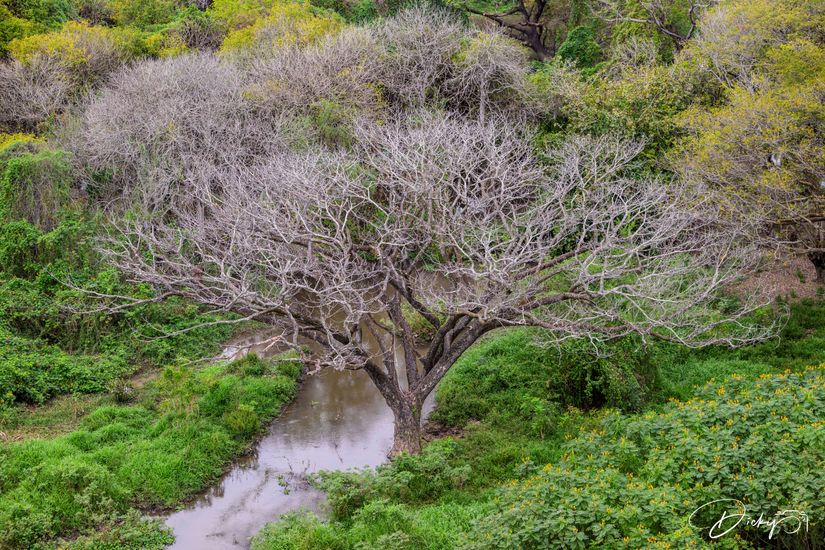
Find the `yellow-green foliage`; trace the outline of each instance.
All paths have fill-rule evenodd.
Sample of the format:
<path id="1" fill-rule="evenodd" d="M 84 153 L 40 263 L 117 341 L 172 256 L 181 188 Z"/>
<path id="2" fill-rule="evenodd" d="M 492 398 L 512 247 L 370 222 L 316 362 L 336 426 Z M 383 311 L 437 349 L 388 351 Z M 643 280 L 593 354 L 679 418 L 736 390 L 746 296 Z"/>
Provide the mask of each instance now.
<path id="1" fill-rule="evenodd" d="M 237 29 L 249 26 L 253 24 L 259 19 L 265 16 L 270 11 L 277 0 L 215 0 L 210 7 L 208 11 L 212 16 L 221 21 L 231 29 Z"/>
<path id="2" fill-rule="evenodd" d="M 184 53 L 188 51 L 186 44 L 181 40 L 180 36 L 166 32 L 155 32 L 147 36 L 144 40 L 144 44 L 148 54 L 154 57 L 173 57 Z"/>
<path id="3" fill-rule="evenodd" d="M 42 143 L 46 141 L 32 134 L 21 133 L 9 134 L 0 133 L 0 155 L 4 153 L 14 145 L 20 143 Z M 2 156 L 0 156 L 0 162 L 2 164 Z"/>
<path id="4" fill-rule="evenodd" d="M 14 39 L 24 37 L 34 33 L 36 28 L 35 24 L 28 20 L 14 16 L 4 3 L 0 3 L 0 56 L 5 55 L 7 48 L 7 44 Z"/>
<path id="5" fill-rule="evenodd" d="M 728 4 L 710 14 L 709 24 L 718 34 L 704 37 L 685 53 L 694 57 L 724 84 L 724 95 L 719 105 L 710 109 L 698 106 L 688 110 L 678 118 L 678 123 L 690 134 L 681 144 L 676 163 L 683 171 L 728 190 L 731 197 L 743 199 L 759 210 L 767 209 L 778 216 L 793 216 L 812 207 L 805 199 L 817 193 L 825 170 L 825 43 L 819 29 L 825 27 L 825 13 L 814 1 L 798 2 L 759 0 L 755 2 L 736 2 Z"/>
<path id="6" fill-rule="evenodd" d="M 537 93 L 555 103 L 553 106 L 567 133 L 620 133 L 645 139 L 653 155 L 669 148 L 672 144 L 675 126 L 674 117 L 688 106 L 694 97 L 694 84 L 688 79 L 675 77 L 679 66 L 647 66 L 626 72 L 618 79 L 602 78 L 598 75 L 584 80 L 580 73 L 568 65 L 553 63 L 531 76 L 532 83 L 537 89 Z"/>
<path id="7" fill-rule="evenodd" d="M 738 82 L 753 89 L 761 73 L 767 68 L 766 62 L 772 55 L 772 50 L 800 41 L 822 43 L 821 29 L 825 23 L 825 10 L 820 0 L 756 0 L 752 1 L 736 0 L 723 3 L 707 14 L 703 21 L 701 35 L 685 50 L 685 56 L 696 58 L 701 66 L 728 86 Z"/>
<path id="8" fill-rule="evenodd" d="M 13 40 L 8 47 L 10 53 L 13 58 L 25 64 L 30 62 L 37 55 L 55 57 L 64 62 L 68 67 L 73 68 L 88 64 L 101 52 L 118 57 L 127 58 L 136 48 L 137 38 L 135 34 L 124 30 L 89 25 L 83 22 L 69 21 L 59 31 Z"/>
<path id="9" fill-rule="evenodd" d="M 805 192 L 806 187 L 818 185 L 818 179 L 825 171 L 825 139 L 822 135 L 825 126 L 825 79 L 821 78 L 803 86 L 773 87 L 753 93 L 738 85 L 731 90 L 729 104 L 711 110 L 691 109 L 679 117 L 679 121 L 692 135 L 683 142 L 680 163 L 683 168 L 707 181 L 724 187 L 737 196 L 748 199 L 758 199 L 757 207 L 768 206 L 767 201 L 782 200 L 783 210 L 803 206 L 793 200 L 796 192 Z M 782 160 L 778 166 L 768 160 L 771 155 Z"/>
<path id="10" fill-rule="evenodd" d="M 67 0 L 0 0 L 0 57 L 7 55 L 7 45 L 12 40 L 47 31 L 58 27 L 70 17 L 73 12 L 72 7 Z"/>
<path id="11" fill-rule="evenodd" d="M 119 24 L 127 26 L 132 26 L 140 28 L 166 23 L 172 20 L 181 4 L 175 0 L 115 0 L 113 4 L 115 18 Z"/>
<path id="12" fill-rule="evenodd" d="M 265 18 L 259 18 L 252 25 L 231 31 L 224 40 L 221 51 L 227 54 L 257 47 L 274 48 L 293 45 L 304 46 L 312 43 L 324 36 L 339 32 L 343 27 L 342 18 L 330 12 L 313 9 L 308 2 L 298 2 L 286 0 L 274 3 Z"/>

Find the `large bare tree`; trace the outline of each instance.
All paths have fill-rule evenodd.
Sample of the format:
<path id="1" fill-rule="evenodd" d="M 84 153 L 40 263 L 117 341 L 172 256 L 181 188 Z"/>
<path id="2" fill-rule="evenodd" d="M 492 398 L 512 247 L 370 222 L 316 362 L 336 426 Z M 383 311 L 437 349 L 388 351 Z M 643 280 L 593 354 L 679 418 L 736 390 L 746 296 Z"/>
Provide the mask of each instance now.
<path id="1" fill-rule="evenodd" d="M 351 152 L 332 152 L 321 149 L 272 156 L 268 162 L 243 170 L 228 170 L 219 176 L 221 185 L 191 193 L 187 209 L 164 208 L 150 198 L 137 205 L 106 248 L 107 256 L 132 280 L 153 283 L 160 296 L 179 295 L 245 319 L 257 319 L 278 328 L 280 342 L 298 347 L 308 345 L 318 365 L 366 370 L 396 416 L 393 453 L 420 450 L 420 412 L 424 400 L 465 350 L 490 330 L 518 326 L 541 326 L 553 340 L 572 337 L 613 338 L 632 333 L 693 344 L 746 342 L 762 334 L 740 321 L 748 306 L 721 311 L 713 307 L 717 291 L 734 281 L 758 253 L 747 241 L 747 228 L 721 217 L 710 200 L 677 185 L 628 177 L 628 170 L 642 145 L 622 140 L 577 138 L 549 154 L 549 168 L 534 155 L 529 138 L 500 117 L 483 122 L 419 113 L 381 124 L 366 122 L 357 126 L 357 140 Z M 410 311 L 431 323 L 434 336 L 427 342 L 417 341 L 409 322 Z"/>
<path id="2" fill-rule="evenodd" d="M 347 31 L 308 49 L 286 48 L 240 67 L 205 54 L 146 62 L 123 71 L 86 110 L 77 158 L 111 179 L 95 192 L 116 210 L 114 231 L 102 251 L 131 281 L 153 284 L 156 300 L 176 294 L 242 320 L 256 319 L 275 328 L 274 342 L 301 349 L 315 365 L 365 370 L 386 400 L 397 420 L 393 452 L 418 452 L 422 403 L 461 355 L 486 332 L 518 326 L 542 327 L 550 342 L 572 337 L 607 339 L 636 334 L 692 344 L 747 342 L 764 334 L 742 320 L 755 304 L 717 303 L 717 295 L 759 257 L 747 223 L 725 217 L 711 195 L 682 184 L 643 176 L 635 160 L 643 144 L 616 138 L 573 138 L 557 149 L 536 151 L 530 121 L 544 108 L 526 85 L 526 56 L 502 36 L 479 34 L 444 16 L 415 9 L 368 29 Z M 305 132 L 307 117 L 318 104 L 335 104 L 350 139 L 329 141 Z M 110 297 L 113 311 L 142 302 L 128 297 Z M 418 337 L 412 325 L 429 324 L 428 337 Z"/>

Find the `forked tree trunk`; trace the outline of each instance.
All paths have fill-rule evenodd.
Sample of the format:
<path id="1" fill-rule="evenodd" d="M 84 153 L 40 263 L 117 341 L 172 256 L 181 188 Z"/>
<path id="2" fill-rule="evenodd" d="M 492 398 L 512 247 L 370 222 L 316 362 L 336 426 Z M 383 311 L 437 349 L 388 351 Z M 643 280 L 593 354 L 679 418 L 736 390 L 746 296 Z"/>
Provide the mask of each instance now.
<path id="1" fill-rule="evenodd" d="M 395 378 L 392 378 L 375 365 L 368 365 L 366 371 L 392 411 L 394 416 L 394 440 L 389 455 L 394 456 L 402 453 L 417 454 L 421 449 L 420 406 L 413 395 L 400 389 Z"/>
<path id="2" fill-rule="evenodd" d="M 425 364 L 430 365 L 422 374 L 415 368 L 407 369 L 408 389 L 402 389 L 393 356 L 386 347 L 382 347 L 384 358 L 383 367 L 372 361 L 367 361 L 364 368 L 394 414 L 394 441 L 389 456 L 395 456 L 402 453 L 417 454 L 421 451 L 421 412 L 424 401 L 455 362 L 481 335 L 493 328 L 493 324 L 483 324 L 473 320 L 464 322 L 458 321 L 443 326 L 435 340 L 440 343 L 438 347 L 430 347 L 432 357 L 425 360 Z M 409 353 L 404 362 L 410 365 L 416 364 L 412 350 L 412 338 L 406 338 L 406 348 Z M 400 311 L 395 310 L 394 316 L 409 335 L 409 327 L 400 316 Z"/>

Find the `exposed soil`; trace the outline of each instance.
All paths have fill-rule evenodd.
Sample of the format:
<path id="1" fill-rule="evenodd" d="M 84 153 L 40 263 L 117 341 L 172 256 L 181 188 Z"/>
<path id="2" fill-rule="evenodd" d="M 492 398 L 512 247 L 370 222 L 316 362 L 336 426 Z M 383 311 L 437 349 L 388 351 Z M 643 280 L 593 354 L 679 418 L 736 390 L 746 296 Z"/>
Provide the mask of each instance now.
<path id="1" fill-rule="evenodd" d="M 427 442 L 448 437 L 462 438 L 464 434 L 464 428 L 447 426 L 435 421 L 427 421 L 422 427 L 422 439 Z"/>
<path id="2" fill-rule="evenodd" d="M 767 300 L 772 300 L 780 297 L 791 300 L 816 297 L 825 291 L 825 287 L 821 284 L 816 282 L 816 270 L 807 258 L 797 256 L 783 258 L 778 260 L 765 269 L 750 276 L 735 288 L 734 293 L 742 295 L 755 295 Z"/>

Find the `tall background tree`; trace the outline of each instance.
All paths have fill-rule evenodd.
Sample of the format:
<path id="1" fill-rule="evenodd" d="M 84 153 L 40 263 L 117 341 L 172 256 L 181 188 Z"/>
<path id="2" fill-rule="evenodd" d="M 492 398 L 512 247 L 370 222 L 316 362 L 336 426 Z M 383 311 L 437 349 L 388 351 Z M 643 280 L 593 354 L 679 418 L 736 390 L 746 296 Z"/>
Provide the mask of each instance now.
<path id="1" fill-rule="evenodd" d="M 680 115 L 677 121 L 687 134 L 673 155 L 675 167 L 686 177 L 700 181 L 724 192 L 729 209 L 749 218 L 763 220 L 765 233 L 774 236 L 774 248 L 782 253 L 803 253 L 813 262 L 819 282 L 825 277 L 825 111 L 825 39 L 821 31 L 825 16 L 816 3 L 774 2 L 761 1 L 750 4 L 724 4 L 707 14 L 700 36 L 685 51 L 686 58 L 700 68 L 700 78 L 715 85 L 719 91 L 712 99 L 716 103 L 709 108 L 696 105 Z"/>

